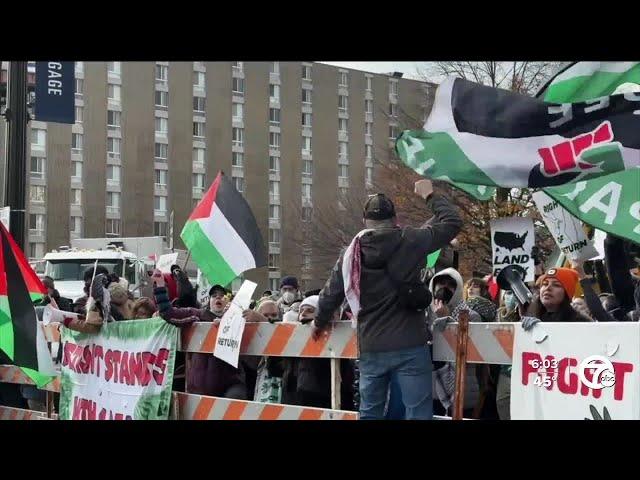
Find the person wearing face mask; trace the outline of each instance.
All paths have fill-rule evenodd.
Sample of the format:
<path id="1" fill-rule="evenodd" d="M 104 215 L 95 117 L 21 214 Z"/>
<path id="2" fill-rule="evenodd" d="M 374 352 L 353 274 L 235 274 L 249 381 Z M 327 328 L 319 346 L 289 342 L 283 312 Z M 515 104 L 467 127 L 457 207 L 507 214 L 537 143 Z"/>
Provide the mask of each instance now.
<path id="1" fill-rule="evenodd" d="M 449 321 L 457 321 L 459 314 L 463 309 L 469 311 L 469 321 L 474 322 L 482 322 L 482 316 L 475 311 L 463 300 L 464 292 L 463 280 L 458 271 L 452 268 L 447 268 L 435 274 L 430 281 L 430 289 L 433 294 L 433 301 L 427 315 L 428 323 L 441 331 Z M 453 404 L 454 395 L 455 363 L 451 362 L 434 362 L 434 386 L 436 395 L 434 399 L 435 412 L 443 415 Z M 480 399 L 480 385 L 476 372 L 476 366 L 469 364 L 466 369 L 463 414 L 465 418 L 472 418 Z"/>
<path id="2" fill-rule="evenodd" d="M 300 296 L 298 280 L 295 276 L 285 276 L 282 280 L 280 286 L 280 297 L 277 302 L 282 317 L 283 315 L 293 307 L 294 304 L 300 300 Z"/>
<path id="3" fill-rule="evenodd" d="M 330 360 L 322 358 L 284 358 L 283 386 L 283 403 L 321 408 L 331 408 L 331 377 Z M 317 314 L 319 295 L 313 295 L 304 299 L 300 304 L 296 322 L 299 325 L 306 325 L 310 329 Z M 286 318 L 294 314 L 293 309 L 286 313 L 284 323 L 294 323 Z"/>
<path id="4" fill-rule="evenodd" d="M 185 390 L 189 393 L 245 400 L 247 397 L 245 373 L 240 361 L 237 369 L 211 354 L 191 352 L 186 353 L 186 385 Z M 210 297 L 209 305 L 205 308 L 176 307 L 171 304 L 162 273 L 156 268 L 152 277 L 152 281 L 155 285 L 154 292 L 155 303 L 158 308 L 159 315 L 167 322 L 182 328 L 198 321 L 219 323 L 228 302 L 226 295 L 230 292 L 221 285 L 213 285 L 209 291 Z"/>
<path id="5" fill-rule="evenodd" d="M 511 376 L 512 365 L 501 365 L 497 383 L 496 400 L 496 404 L 499 420 L 510 420 L 510 398 Z M 514 293 L 510 290 L 506 290 L 502 292 L 501 303 L 497 316 L 499 322 L 520 322 L 521 320 L 518 308 L 518 302 Z"/>

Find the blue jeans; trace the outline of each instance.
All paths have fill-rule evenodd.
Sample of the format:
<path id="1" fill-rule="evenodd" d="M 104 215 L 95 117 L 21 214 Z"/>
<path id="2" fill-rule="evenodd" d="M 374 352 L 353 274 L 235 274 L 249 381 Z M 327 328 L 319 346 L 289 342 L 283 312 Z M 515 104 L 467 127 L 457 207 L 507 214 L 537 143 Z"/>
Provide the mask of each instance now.
<path id="1" fill-rule="evenodd" d="M 369 419 L 383 419 L 386 400 L 392 376 L 396 378 L 404 406 L 406 410 L 405 419 L 410 420 L 431 420 L 433 415 L 432 394 L 432 364 L 429 348 L 427 345 L 395 351 L 362 353 L 359 360 L 360 382 L 360 418 L 364 420 Z"/>
<path id="2" fill-rule="evenodd" d="M 389 397 L 385 419 L 390 420 L 401 420 L 405 419 L 406 410 L 402 401 L 402 397 L 396 373 L 391 376 Z"/>

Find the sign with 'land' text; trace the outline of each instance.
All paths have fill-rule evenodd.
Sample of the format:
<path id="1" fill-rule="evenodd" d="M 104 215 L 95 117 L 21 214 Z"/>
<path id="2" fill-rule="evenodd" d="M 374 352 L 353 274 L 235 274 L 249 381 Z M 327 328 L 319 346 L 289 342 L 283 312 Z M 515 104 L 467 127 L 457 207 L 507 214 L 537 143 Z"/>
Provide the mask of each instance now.
<path id="1" fill-rule="evenodd" d="M 530 218 L 516 217 L 491 219 L 492 256 L 493 262 L 493 276 L 496 277 L 502 269 L 510 265 L 518 265 L 526 271 L 525 282 L 533 281 L 535 276 L 535 271 L 534 260 L 532 256 L 532 251 L 535 241 L 533 222 Z"/>

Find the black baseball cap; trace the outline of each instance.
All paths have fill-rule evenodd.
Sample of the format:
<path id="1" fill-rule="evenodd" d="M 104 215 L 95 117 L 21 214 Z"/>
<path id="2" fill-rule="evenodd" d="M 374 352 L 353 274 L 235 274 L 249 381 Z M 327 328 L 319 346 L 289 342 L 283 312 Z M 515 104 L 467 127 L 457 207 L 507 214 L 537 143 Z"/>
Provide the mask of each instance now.
<path id="1" fill-rule="evenodd" d="M 363 215 L 365 219 L 376 220 L 383 220 L 390 219 L 396 216 L 394 204 L 384 193 L 377 193 L 379 194 L 370 195 L 366 203 L 365 203 Z"/>
<path id="2" fill-rule="evenodd" d="M 231 293 L 226 288 L 218 284 L 216 284 L 211 287 L 209 291 L 209 295 L 211 296 L 215 293 L 214 292 L 218 290 L 223 292 L 225 295 L 229 293 Z"/>

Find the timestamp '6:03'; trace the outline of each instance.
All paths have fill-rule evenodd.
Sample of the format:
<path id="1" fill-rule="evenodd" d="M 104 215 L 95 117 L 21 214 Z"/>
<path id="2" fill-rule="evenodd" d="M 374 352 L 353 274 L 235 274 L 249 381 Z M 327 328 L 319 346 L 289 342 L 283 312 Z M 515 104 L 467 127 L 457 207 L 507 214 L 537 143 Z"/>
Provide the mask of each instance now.
<path id="1" fill-rule="evenodd" d="M 543 360 L 536 360 L 538 359 L 529 360 L 529 365 L 536 370 L 541 368 L 548 369 L 558 369 L 558 360 L 551 358 L 546 358 Z"/>

